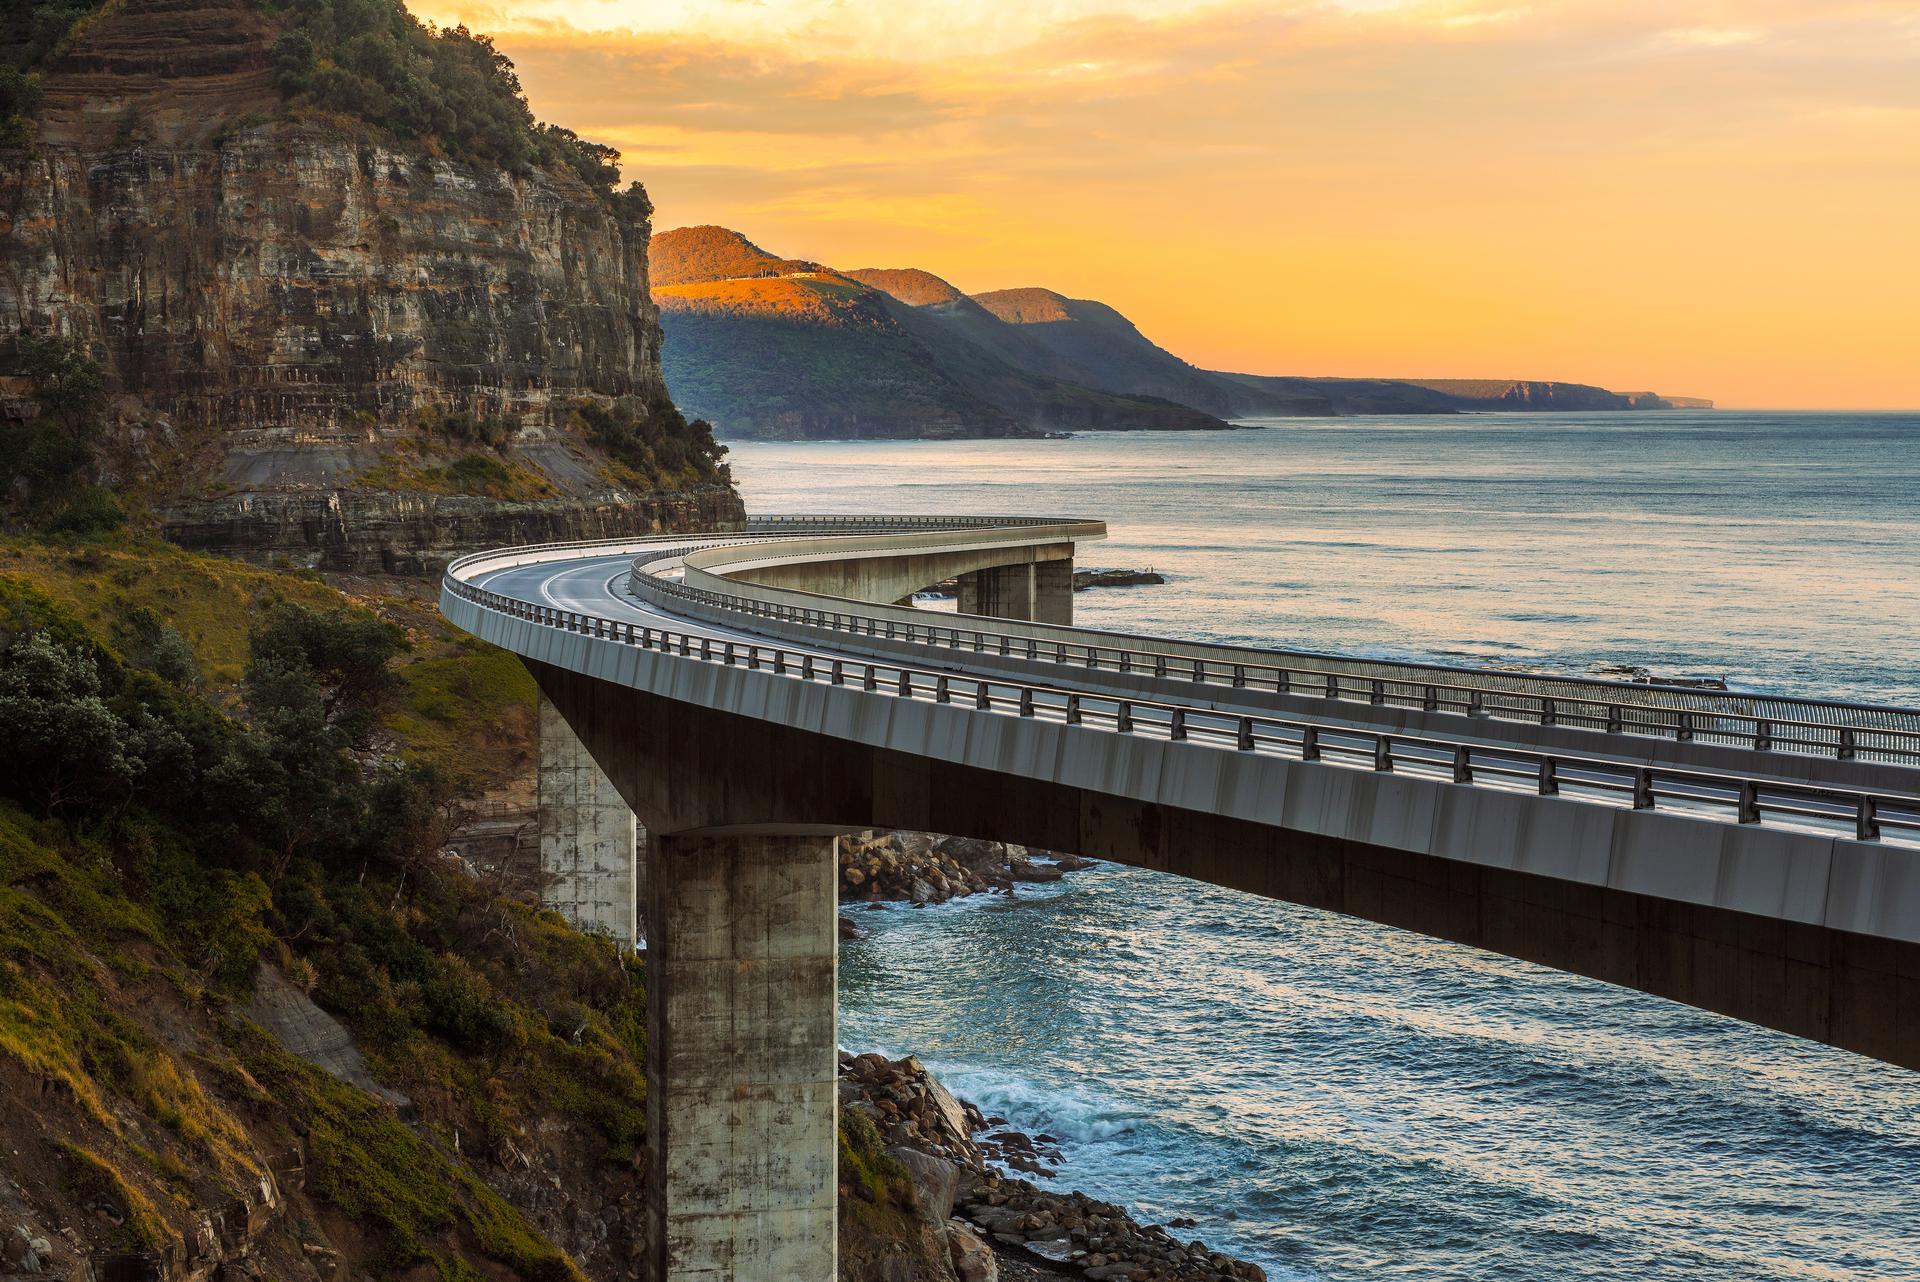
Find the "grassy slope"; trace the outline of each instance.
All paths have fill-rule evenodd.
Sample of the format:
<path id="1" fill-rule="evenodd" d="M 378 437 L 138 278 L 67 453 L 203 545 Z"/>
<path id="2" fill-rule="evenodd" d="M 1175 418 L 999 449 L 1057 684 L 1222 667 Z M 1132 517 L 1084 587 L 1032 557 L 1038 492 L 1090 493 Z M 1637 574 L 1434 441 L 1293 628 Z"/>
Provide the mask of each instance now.
<path id="1" fill-rule="evenodd" d="M 535 686 L 518 659 L 454 629 L 427 602 L 394 596 L 351 596 L 310 573 L 272 569 L 190 553 L 160 541 L 90 541 L 61 544 L 21 538 L 0 538 L 0 578 L 28 583 L 68 609 L 110 648 L 126 635 L 126 619 L 137 608 L 146 607 L 171 623 L 193 647 L 209 697 L 223 703 L 244 671 L 252 616 L 279 599 L 311 607 L 357 606 L 406 627 L 413 647 L 397 666 L 403 684 L 400 696 L 382 718 L 399 754 L 435 763 L 460 785 L 478 786 L 525 765 L 532 745 Z"/>
<path id="2" fill-rule="evenodd" d="M 570 1135 L 577 1150 L 627 1173 L 644 1138 L 644 988 L 610 944 L 579 935 L 557 919 L 452 872 L 405 891 L 325 883 L 314 869 L 296 866 L 278 886 L 210 862 L 160 822 L 133 813 L 76 828 L 33 818 L 0 801 L 0 1100 L 0 1123 L 21 1174 L 44 1170 L 51 1211 L 90 1232 L 90 1248 L 180 1254 L 199 1208 L 217 1208 L 256 1184 L 286 1152 L 305 1152 L 307 1194 L 284 1219 L 312 1240 L 329 1240 L 375 1276 L 397 1276 L 425 1263 L 462 1282 L 481 1276 L 580 1277 L 572 1263 L 446 1142 L 456 1130 L 485 1144 L 528 1133 Z M 0 576 L 9 598 L 43 601 L 69 637 L 86 636 L 112 654 L 136 608 L 151 609 L 189 640 L 204 674 L 202 696 L 229 708 L 245 658 L 250 615 L 276 599 L 321 607 L 369 607 L 315 579 L 141 544 L 58 545 L 14 539 L 0 543 Z M 491 757 L 472 748 L 482 731 L 520 712 L 531 723 L 532 684 L 515 658 L 452 634 L 420 603 L 386 597 L 370 603 L 408 627 L 414 646 L 400 666 L 403 684 L 386 720 L 398 755 L 443 761 L 483 775 Z M 276 962 L 350 1025 L 378 1076 L 415 1098 L 423 1124 L 407 1127 L 380 1101 L 294 1059 L 236 1013 L 256 957 Z M 127 1212 L 125 1225 L 105 1232 L 76 1206 L 103 1193 Z M 263 1257 L 299 1274 L 307 1253 L 292 1240 L 263 1243 Z M 487 1011 L 485 1045 L 445 1014 L 448 1010 Z"/>
<path id="3" fill-rule="evenodd" d="M 580 935 L 557 917 L 450 870 L 411 887 L 330 885 L 312 866 L 296 866 L 279 885 L 220 867 L 157 822 L 134 815 L 78 828 L 34 818 L 0 799 L 0 1139 L 16 1181 L 40 1189 L 44 1222 L 76 1226 L 87 1250 L 184 1257 L 198 1215 L 230 1204 L 271 1176 L 288 1201 L 252 1249 L 269 1277 L 306 1279 L 329 1250 L 355 1275 L 455 1282 L 581 1279 L 581 1270 L 548 1235 L 572 1221 L 571 1200 L 540 1196 L 541 1216 L 518 1209 L 501 1192 L 558 1179 L 594 1200 L 638 1200 L 645 1134 L 645 992 L 639 969 L 605 941 Z M 134 610 L 151 609 L 191 641 L 210 702 L 231 708 L 246 655 L 250 616 L 273 601 L 374 610 L 407 628 L 413 649 L 397 663 L 402 685 L 384 720 L 395 753 L 463 772 L 477 785 L 528 767 L 534 686 L 515 657 L 453 633 L 423 601 L 344 593 L 312 576 L 189 554 L 163 544 L 46 542 L 0 539 L 0 592 L 46 602 L 68 634 L 113 651 Z M 910 1178 L 858 1124 L 842 1137 L 843 1278 L 939 1278 L 936 1246 L 913 1210 Z M 377 1078 L 411 1097 L 418 1114 L 410 1125 L 380 1101 L 293 1057 L 245 1018 L 238 1005 L 257 960 L 273 962 L 348 1026 Z M 531 1155 L 535 1165 L 519 1186 L 500 1174 L 498 1154 Z M 83 1209 L 102 1196 L 126 1213 L 117 1227 Z"/>

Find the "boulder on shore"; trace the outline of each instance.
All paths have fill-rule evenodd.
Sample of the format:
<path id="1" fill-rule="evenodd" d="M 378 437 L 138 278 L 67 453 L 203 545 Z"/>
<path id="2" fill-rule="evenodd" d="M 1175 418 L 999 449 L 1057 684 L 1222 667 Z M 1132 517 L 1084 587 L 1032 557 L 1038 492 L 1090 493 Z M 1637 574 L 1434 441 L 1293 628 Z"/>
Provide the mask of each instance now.
<path id="1" fill-rule="evenodd" d="M 1094 866 L 1091 860 L 1010 843 L 898 830 L 868 830 L 839 839 L 840 898 L 932 904 L 967 895 L 999 890 L 1011 893 L 1016 882 L 1042 883 L 1060 880 L 1064 873 Z"/>

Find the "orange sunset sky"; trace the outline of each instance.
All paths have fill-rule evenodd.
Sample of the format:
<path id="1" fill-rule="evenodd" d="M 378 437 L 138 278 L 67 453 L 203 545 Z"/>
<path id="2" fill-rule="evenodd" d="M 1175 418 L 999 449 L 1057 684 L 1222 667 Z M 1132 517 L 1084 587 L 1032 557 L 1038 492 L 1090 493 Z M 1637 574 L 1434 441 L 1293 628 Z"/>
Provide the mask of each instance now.
<path id="1" fill-rule="evenodd" d="M 1564 0 L 1332 0 L 1246 4 L 1153 0 L 499 0 L 411 0 L 419 17 L 490 32 L 517 64 L 536 114 L 618 147 L 658 204 L 657 228 L 721 222 L 777 253 L 842 266 L 924 266 L 969 291 L 1038 284 L 1117 305 L 1155 340 L 1198 365 L 1266 373 L 1557 378 L 1715 398 L 1725 406 L 1920 407 L 1920 9 L 1910 0 Z"/>

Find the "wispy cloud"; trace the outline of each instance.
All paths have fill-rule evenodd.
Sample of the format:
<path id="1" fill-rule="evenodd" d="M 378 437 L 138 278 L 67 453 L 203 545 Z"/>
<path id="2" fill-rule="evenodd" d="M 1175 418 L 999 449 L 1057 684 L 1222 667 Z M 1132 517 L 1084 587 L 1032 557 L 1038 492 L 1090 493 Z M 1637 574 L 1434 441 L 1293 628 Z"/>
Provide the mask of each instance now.
<path id="1" fill-rule="evenodd" d="M 847 265 L 918 263 L 974 289 L 1041 282 L 1110 300 L 1193 360 L 1274 370 L 1524 372 L 1759 401 L 1920 402 L 1920 377 L 1884 335 L 1920 331 L 1920 257 L 1909 224 L 1920 203 L 1920 26 L 1908 0 L 1269 0 L 983 0 L 971 5 L 900 5 L 894 0 L 493 0 L 491 9 L 417 0 L 421 15 L 498 31 L 540 114 L 620 146 L 670 224 L 734 223 L 777 252 Z"/>

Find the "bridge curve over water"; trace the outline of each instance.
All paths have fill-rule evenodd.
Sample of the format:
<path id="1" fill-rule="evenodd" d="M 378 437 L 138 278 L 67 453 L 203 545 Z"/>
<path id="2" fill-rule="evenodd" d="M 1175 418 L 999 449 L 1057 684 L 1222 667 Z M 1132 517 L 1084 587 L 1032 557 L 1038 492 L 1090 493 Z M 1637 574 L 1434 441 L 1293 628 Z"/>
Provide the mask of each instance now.
<path id="1" fill-rule="evenodd" d="M 537 677 L 553 723 L 648 831 L 644 900 L 649 952 L 652 1277 L 826 1278 L 833 1275 L 835 832 L 882 826 L 960 834 L 1111 858 L 1497 950 L 1920 1068 L 1920 711 L 1261 650 L 1071 628 L 1071 562 L 1078 544 L 1105 536 L 1100 522 L 1043 518 L 797 517 L 756 520 L 739 533 L 498 550 L 455 562 L 443 581 L 442 610 L 462 628 L 519 654 Z M 914 589 L 958 576 L 962 615 L 902 605 Z"/>

